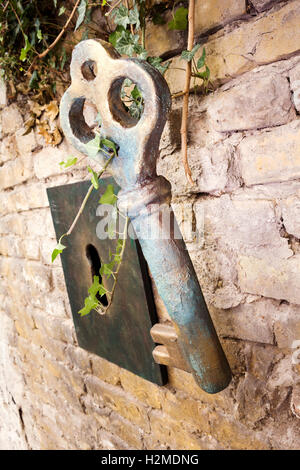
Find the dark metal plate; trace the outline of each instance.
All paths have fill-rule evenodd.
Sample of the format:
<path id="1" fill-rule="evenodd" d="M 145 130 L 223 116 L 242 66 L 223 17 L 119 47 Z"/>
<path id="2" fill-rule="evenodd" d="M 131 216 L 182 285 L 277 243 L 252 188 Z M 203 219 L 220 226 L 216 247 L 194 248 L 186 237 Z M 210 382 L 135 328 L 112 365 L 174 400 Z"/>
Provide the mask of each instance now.
<path id="1" fill-rule="evenodd" d="M 61 255 L 63 270 L 79 346 L 108 360 L 150 381 L 160 385 L 166 384 L 166 369 L 153 361 L 152 352 L 155 346 L 150 334 L 150 329 L 157 320 L 151 285 L 146 262 L 143 256 L 138 242 L 128 240 L 126 247 L 113 302 L 107 314 L 101 316 L 95 310 L 83 318 L 77 313 L 84 305 L 84 301 L 92 281 L 92 272 L 86 253 L 86 247 L 90 244 L 97 249 L 101 262 L 109 262 L 109 249 L 114 250 L 116 240 L 100 240 L 96 234 L 96 228 L 100 218 L 96 214 L 100 195 L 104 193 L 107 184 L 113 184 L 116 193 L 119 188 L 112 178 L 107 178 L 100 181 L 100 189 L 93 191 L 73 233 L 62 242 L 68 247 Z M 68 230 L 75 216 L 90 185 L 89 181 L 76 183 L 47 189 L 47 192 L 57 239 Z"/>

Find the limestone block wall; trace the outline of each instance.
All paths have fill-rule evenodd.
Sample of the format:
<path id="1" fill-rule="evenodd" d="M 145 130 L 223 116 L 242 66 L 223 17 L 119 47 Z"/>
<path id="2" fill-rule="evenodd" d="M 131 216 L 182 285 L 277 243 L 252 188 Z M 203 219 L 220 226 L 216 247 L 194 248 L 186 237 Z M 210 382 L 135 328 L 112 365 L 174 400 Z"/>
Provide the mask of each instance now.
<path id="1" fill-rule="evenodd" d="M 187 216 L 201 235 L 195 240 L 185 234 L 188 247 L 218 332 L 234 373 L 233 381 L 227 390 L 216 395 L 208 395 L 196 386 L 191 375 L 170 367 L 168 385 L 159 387 L 77 347 L 60 261 L 50 264 L 50 254 L 56 242 L 46 195 L 46 187 L 79 181 L 87 177 L 84 161 L 75 169 L 61 170 L 58 163 L 74 152 L 65 140 L 57 147 L 47 146 L 35 128 L 24 136 L 24 123 L 28 116 L 25 97 L 20 95 L 13 102 L 6 96 L 4 83 L 0 88 L 0 212 L 0 449 L 300 449 L 300 439 L 300 286 L 300 1 L 227 1 L 199 0 L 197 5 L 196 34 L 205 45 L 215 91 L 206 96 L 191 95 L 189 114 L 189 155 L 195 186 L 191 188 L 186 182 L 180 155 L 181 98 L 176 99 L 161 142 L 161 152 L 157 170 L 172 182 L 174 205 L 180 225 L 184 229 Z M 166 76 L 172 92 L 183 90 L 184 73 L 175 68 L 183 65 L 178 54 L 186 41 L 183 32 L 164 36 L 160 26 L 147 28 L 147 42 L 154 52 L 173 59 Z M 188 213 L 181 211 L 184 203 L 189 207 Z M 161 322 L 167 319 L 161 308 Z"/>

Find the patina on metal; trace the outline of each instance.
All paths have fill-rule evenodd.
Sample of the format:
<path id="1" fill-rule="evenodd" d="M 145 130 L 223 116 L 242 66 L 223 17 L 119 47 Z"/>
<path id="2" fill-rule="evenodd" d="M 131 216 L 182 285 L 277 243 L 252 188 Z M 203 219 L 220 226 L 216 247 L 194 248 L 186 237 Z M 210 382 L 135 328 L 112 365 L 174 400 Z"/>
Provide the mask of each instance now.
<path id="1" fill-rule="evenodd" d="M 160 220 L 152 209 L 153 204 L 165 205 L 165 210 L 169 210 L 171 194 L 169 181 L 155 173 L 160 139 L 171 105 L 170 91 L 166 82 L 160 73 L 148 63 L 134 59 L 122 59 L 109 43 L 99 40 L 87 40 L 80 43 L 74 48 L 71 65 L 72 84 L 63 97 L 61 103 L 61 124 L 66 136 L 75 147 L 83 153 L 87 153 L 85 144 L 94 137 L 93 132 L 85 122 L 83 115 L 83 106 L 86 99 L 94 103 L 102 118 L 101 133 L 119 145 L 118 157 L 114 158 L 109 167 L 110 172 L 122 189 L 119 194 L 119 206 L 121 210 L 127 210 L 137 234 L 146 226 L 155 226 Z M 140 238 L 141 247 L 160 295 L 174 324 L 178 338 L 177 343 L 183 357 L 200 387 L 209 393 L 216 393 L 226 388 L 231 379 L 231 371 L 212 322 L 195 272 L 183 240 L 167 235 L 158 239 Z M 125 78 L 132 80 L 140 89 L 144 98 L 144 111 L 139 121 L 134 120 L 125 110 L 120 97 L 121 86 Z M 99 151 L 96 160 L 104 165 L 105 155 Z M 159 227 L 163 232 L 165 227 Z"/>
<path id="2" fill-rule="evenodd" d="M 93 279 L 93 275 L 99 275 L 100 264 L 109 262 L 109 251 L 114 252 L 116 240 L 105 239 L 101 240 L 97 237 L 96 230 L 97 225 L 102 219 L 96 215 L 99 198 L 104 192 L 108 184 L 113 184 L 115 194 L 120 189 L 111 177 L 100 180 L 100 187 L 98 191 L 93 191 L 81 216 L 78 221 L 76 228 L 66 240 L 67 248 L 61 255 L 63 270 L 77 338 L 79 346 L 112 362 L 160 386 L 167 382 L 166 368 L 162 368 L 153 360 L 152 353 L 156 343 L 151 339 L 150 330 L 153 324 L 157 322 L 157 317 L 147 265 L 138 242 L 128 240 L 124 254 L 124 260 L 120 269 L 118 282 L 115 292 L 114 300 L 109 310 L 109 314 L 100 315 L 94 310 L 88 315 L 82 317 L 77 313 L 83 306 Z M 47 192 L 57 238 L 67 231 L 75 216 L 90 185 L 89 180 L 72 184 L 49 188 Z"/>

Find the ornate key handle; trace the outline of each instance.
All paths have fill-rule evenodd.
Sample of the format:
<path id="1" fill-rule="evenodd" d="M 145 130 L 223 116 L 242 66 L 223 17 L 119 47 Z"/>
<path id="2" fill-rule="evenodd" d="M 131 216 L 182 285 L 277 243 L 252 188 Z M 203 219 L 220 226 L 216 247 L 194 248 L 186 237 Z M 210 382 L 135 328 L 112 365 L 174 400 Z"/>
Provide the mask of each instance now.
<path id="1" fill-rule="evenodd" d="M 140 236 L 139 241 L 160 295 L 174 324 L 178 337 L 178 346 L 196 381 L 200 387 L 209 393 L 216 393 L 226 388 L 231 379 L 231 372 L 212 322 L 191 261 L 182 238 L 178 239 L 172 234 L 167 234 L 162 223 L 164 210 L 170 214 L 170 200 L 171 194 L 169 181 L 155 173 L 160 139 L 171 105 L 171 99 L 168 86 L 161 74 L 149 64 L 135 59 L 122 59 L 109 43 L 98 40 L 85 40 L 76 46 L 72 55 L 71 70 L 72 84 L 62 98 L 60 111 L 61 123 L 65 135 L 80 152 L 87 154 L 85 144 L 95 136 L 85 121 L 83 115 L 83 107 L 86 99 L 94 103 L 102 118 L 101 133 L 115 142 L 119 147 L 118 156 L 112 160 L 109 166 L 110 172 L 122 189 L 119 193 L 119 207 L 129 215 L 136 233 L 145 233 L 149 227 L 156 227 L 161 236 L 154 239 Z M 126 112 L 119 97 L 124 78 L 132 80 L 140 89 L 144 99 L 144 108 L 141 118 L 137 121 Z M 105 155 L 99 151 L 95 159 L 101 163 L 105 164 Z M 154 203 L 159 205 L 160 218 L 153 208 Z"/>

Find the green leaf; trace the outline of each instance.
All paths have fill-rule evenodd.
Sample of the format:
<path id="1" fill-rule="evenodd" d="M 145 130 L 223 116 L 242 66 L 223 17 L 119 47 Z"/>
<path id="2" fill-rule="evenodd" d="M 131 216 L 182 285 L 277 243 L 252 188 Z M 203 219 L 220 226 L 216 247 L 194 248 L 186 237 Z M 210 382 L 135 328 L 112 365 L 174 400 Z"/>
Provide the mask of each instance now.
<path id="1" fill-rule="evenodd" d="M 56 9 L 57 5 L 57 0 L 53 0 L 54 6 Z"/>
<path id="2" fill-rule="evenodd" d="M 138 100 L 138 99 L 142 98 L 141 92 L 140 91 L 136 85 L 135 85 L 132 91 L 131 90 L 131 95 L 134 100 Z"/>
<path id="3" fill-rule="evenodd" d="M 89 295 L 85 300 L 85 306 L 77 313 L 79 313 L 81 317 L 88 315 L 92 310 L 96 308 L 99 304 L 97 300 L 94 296 Z"/>
<path id="4" fill-rule="evenodd" d="M 209 81 L 210 74 L 210 70 L 206 65 L 204 72 L 198 72 L 196 75 L 200 78 L 207 81 L 208 79 Z"/>
<path id="5" fill-rule="evenodd" d="M 59 242 L 54 249 L 51 256 L 52 263 L 53 263 L 57 256 L 62 253 L 62 251 L 67 247 L 64 245 L 60 242 Z"/>
<path id="6" fill-rule="evenodd" d="M 27 35 L 24 36 L 25 41 L 25 45 L 21 50 L 20 56 L 19 59 L 24 62 L 26 60 L 27 56 L 27 54 L 31 48 L 31 44 L 30 43 Z"/>
<path id="7" fill-rule="evenodd" d="M 66 9 L 64 6 L 61 6 L 59 10 L 58 16 L 60 16 L 65 13 Z"/>
<path id="8" fill-rule="evenodd" d="M 164 62 L 166 63 L 162 64 L 162 59 L 159 57 L 148 57 L 147 60 L 150 64 L 156 68 L 163 76 L 170 64 L 170 62 Z"/>
<path id="9" fill-rule="evenodd" d="M 128 24 L 130 24 L 129 12 L 127 8 L 123 5 L 116 9 L 112 12 L 112 17 L 113 15 L 115 24 L 122 26 L 125 30 Z"/>
<path id="10" fill-rule="evenodd" d="M 59 165 L 64 168 L 67 168 L 72 166 L 76 164 L 78 159 L 75 157 L 69 157 L 66 162 L 64 161 L 60 162 Z"/>
<path id="11" fill-rule="evenodd" d="M 29 82 L 29 88 L 32 89 L 38 88 L 38 74 L 36 70 L 33 71 L 35 72 L 33 72 Z"/>
<path id="12" fill-rule="evenodd" d="M 168 25 L 169 30 L 186 30 L 188 22 L 187 18 L 188 14 L 188 9 L 184 8 L 185 7 L 181 7 L 176 10 L 176 11 L 173 16 L 173 18 L 168 24 Z"/>
<path id="13" fill-rule="evenodd" d="M 94 139 L 91 140 L 85 145 L 87 153 L 90 158 L 95 158 L 98 153 L 100 149 L 100 136 L 97 134 Z"/>
<path id="14" fill-rule="evenodd" d="M 104 204 L 115 205 L 116 201 L 117 201 L 117 197 L 114 193 L 114 189 L 112 184 L 108 184 L 107 188 L 106 188 L 105 192 L 101 197 L 99 201 L 100 204 Z"/>
<path id="15" fill-rule="evenodd" d="M 122 26 L 119 25 L 114 32 L 109 35 L 109 41 L 115 48 L 116 46 L 117 41 L 121 36 L 122 32 L 126 31 L 125 30 Z"/>
<path id="16" fill-rule="evenodd" d="M 146 60 L 148 55 L 147 50 L 142 47 L 141 45 L 137 44 L 135 47 L 135 51 L 134 51 L 137 55 L 140 60 Z"/>
<path id="17" fill-rule="evenodd" d="M 106 148 L 108 148 L 112 150 L 115 156 L 116 154 L 117 156 L 117 151 L 116 146 L 114 142 L 106 138 L 101 138 L 100 141 L 100 149 L 106 150 Z"/>
<path id="18" fill-rule="evenodd" d="M 120 253 L 122 249 L 124 244 L 124 240 L 122 239 L 118 239 L 116 247 L 116 254 L 120 254 Z"/>
<path id="19" fill-rule="evenodd" d="M 202 54 L 200 58 L 198 59 L 197 64 L 197 68 L 200 69 L 205 65 L 206 55 L 206 51 L 204 47 L 202 53 Z"/>
<path id="20" fill-rule="evenodd" d="M 136 25 L 136 29 L 139 29 L 140 27 L 140 18 L 139 11 L 137 5 L 135 5 L 129 12 L 129 23 L 133 25 Z"/>
<path id="21" fill-rule="evenodd" d="M 80 4 L 79 5 L 77 10 L 78 12 L 78 16 L 75 28 L 75 31 L 79 28 L 83 21 L 85 17 L 87 6 L 87 0 L 81 0 Z"/>
<path id="22" fill-rule="evenodd" d="M 92 184 L 97 191 L 99 188 L 99 181 L 97 173 L 92 169 L 93 168 L 88 167 L 88 171 L 92 174 L 91 180 Z"/>
<path id="23" fill-rule="evenodd" d="M 191 51 L 184 51 L 181 53 L 181 57 L 182 59 L 187 61 L 190 62 L 193 58 L 195 54 L 201 46 L 200 44 L 196 44 Z"/>
<path id="24" fill-rule="evenodd" d="M 67 55 L 66 50 L 63 46 L 62 50 L 61 61 L 60 70 L 63 71 L 67 58 Z"/>
<path id="25" fill-rule="evenodd" d="M 122 31 L 122 32 L 119 38 L 117 39 L 115 47 L 118 52 L 123 55 L 127 55 L 130 57 L 134 54 L 135 50 L 139 45 L 139 36 L 137 35 L 133 35 L 128 31 Z"/>
<path id="26" fill-rule="evenodd" d="M 128 110 L 131 116 L 136 119 L 140 119 L 141 116 L 144 108 L 143 105 L 143 103 L 135 101 L 134 100 L 128 108 Z"/>
<path id="27" fill-rule="evenodd" d="M 90 297 L 94 297 L 95 299 L 95 301 L 97 301 L 96 297 L 98 293 L 100 296 L 101 297 L 107 293 L 107 289 L 102 285 L 104 284 L 100 284 L 99 280 L 99 276 L 94 276 L 93 279 L 93 283 L 92 285 L 88 290 L 89 295 L 90 293 Z"/>
<path id="28" fill-rule="evenodd" d="M 42 32 L 41 29 L 38 29 L 37 32 L 37 37 L 40 42 L 43 38 Z"/>
<path id="29" fill-rule="evenodd" d="M 101 269 L 100 267 L 100 272 L 101 276 L 106 276 L 108 280 L 111 275 L 112 275 L 114 266 L 115 265 L 115 261 L 114 260 L 109 263 L 102 264 Z"/>

